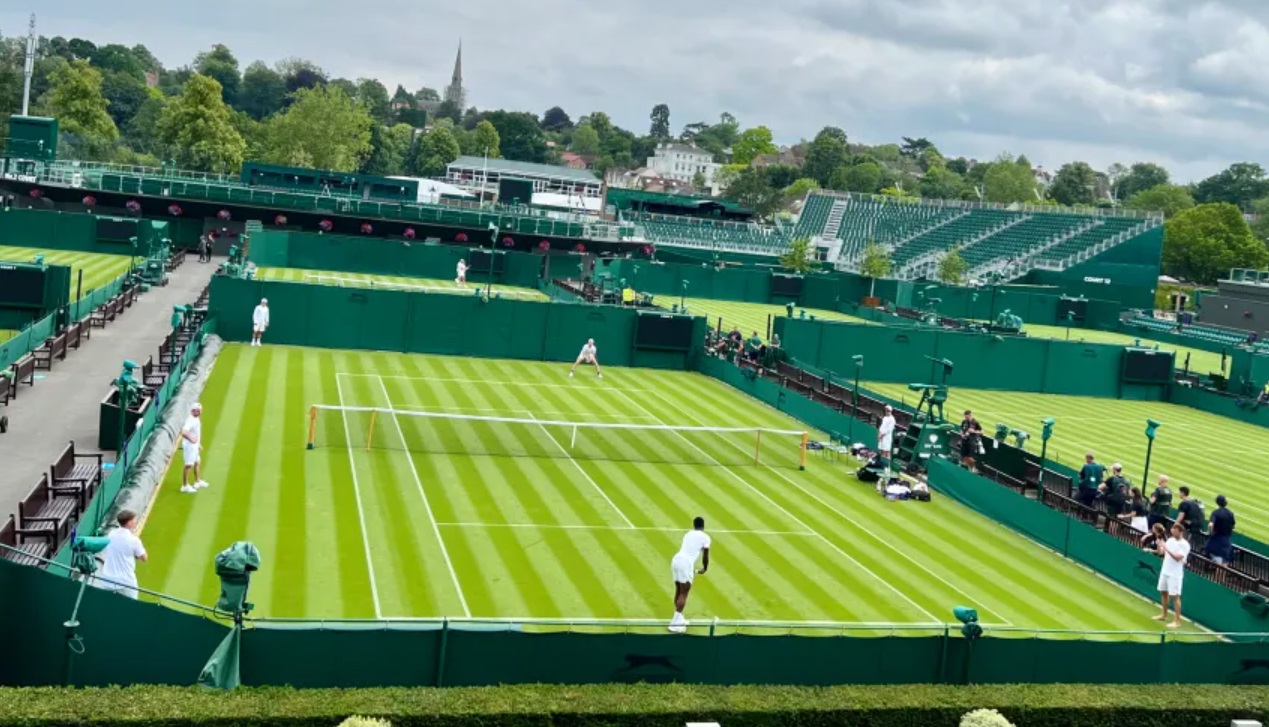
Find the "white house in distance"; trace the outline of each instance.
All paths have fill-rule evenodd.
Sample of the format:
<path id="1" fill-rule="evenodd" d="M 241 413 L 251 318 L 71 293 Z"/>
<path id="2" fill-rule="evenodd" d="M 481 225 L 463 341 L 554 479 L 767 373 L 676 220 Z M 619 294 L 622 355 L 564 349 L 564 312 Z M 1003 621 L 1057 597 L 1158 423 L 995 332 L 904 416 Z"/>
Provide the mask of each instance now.
<path id="1" fill-rule="evenodd" d="M 693 146 L 674 142 L 663 142 L 658 144 L 653 156 L 648 159 L 647 166 L 659 177 L 684 183 L 689 185 L 698 173 L 702 175 L 711 194 L 717 193 L 714 182 L 715 174 L 721 166 L 713 161 L 713 155 L 709 152 Z"/>

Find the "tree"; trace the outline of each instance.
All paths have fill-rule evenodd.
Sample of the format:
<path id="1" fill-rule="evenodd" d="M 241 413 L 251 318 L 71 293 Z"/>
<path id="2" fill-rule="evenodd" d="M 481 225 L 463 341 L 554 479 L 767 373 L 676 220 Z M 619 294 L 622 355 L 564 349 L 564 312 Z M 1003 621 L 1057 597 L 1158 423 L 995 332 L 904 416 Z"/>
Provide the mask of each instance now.
<path id="1" fill-rule="evenodd" d="M 146 100 L 150 98 L 150 92 L 144 82 L 130 75 L 116 71 L 105 71 L 103 74 L 102 93 L 107 102 L 108 112 L 118 128 L 122 127 L 131 119 Z"/>
<path id="2" fill-rule="evenodd" d="M 791 240 L 788 248 L 779 258 L 780 265 L 787 270 L 801 274 L 810 271 L 814 265 L 812 257 L 813 251 L 808 237 L 798 237 Z"/>
<path id="3" fill-rule="evenodd" d="M 922 197 L 933 199 L 953 199 L 958 198 L 964 186 L 964 181 L 959 174 L 944 166 L 939 166 L 931 169 L 924 175 L 919 184 L 920 193 Z"/>
<path id="4" fill-rule="evenodd" d="M 918 158 L 921 153 L 927 149 L 934 148 L 934 144 L 924 137 L 914 139 L 909 137 L 901 137 L 902 141 L 901 150 L 902 155 L 913 158 Z"/>
<path id="5" fill-rule="evenodd" d="M 870 279 L 870 298 L 875 297 L 875 283 L 877 279 L 887 277 L 891 271 L 891 264 L 890 253 L 888 249 L 879 245 L 874 241 L 870 240 L 864 250 L 858 273 Z"/>
<path id="6" fill-rule="evenodd" d="M 1229 203 L 1207 203 L 1181 211 L 1165 223 L 1163 265 L 1168 274 L 1200 284 L 1213 284 L 1233 268 L 1247 268 L 1260 269 L 1269 264 L 1269 251 L 1263 241 L 1256 238 L 1238 207 Z"/>
<path id="7" fill-rule="evenodd" d="M 382 83 L 377 80 L 368 78 L 362 78 L 357 80 L 356 89 L 356 99 L 366 107 L 372 118 L 382 123 L 388 120 L 391 110 L 391 104 L 387 89 Z"/>
<path id="8" fill-rule="evenodd" d="M 210 52 L 201 53 L 195 58 L 194 68 L 200 74 L 213 78 L 220 84 L 224 101 L 232 106 L 236 102 L 241 80 L 238 61 L 228 47 L 222 44 L 215 44 Z"/>
<path id="9" fill-rule="evenodd" d="M 650 116 L 651 123 L 649 136 L 659 139 L 668 139 L 670 136 L 670 111 L 668 105 L 662 103 L 653 107 Z"/>
<path id="10" fill-rule="evenodd" d="M 1164 213 L 1165 219 L 1169 219 L 1179 212 L 1193 207 L 1195 202 L 1188 188 L 1183 186 L 1165 183 L 1137 192 L 1124 203 L 1125 208 L 1148 211 L 1160 211 Z"/>
<path id="11" fill-rule="evenodd" d="M 957 157 L 959 158 L 951 159 L 946 161 L 946 166 L 948 170 L 960 175 L 965 176 L 969 172 L 970 168 L 969 161 L 963 157 Z"/>
<path id="12" fill-rule="evenodd" d="M 840 167 L 844 165 L 849 157 L 848 141 L 845 132 L 835 127 L 825 127 L 816 136 L 809 146 L 803 170 L 804 175 L 814 179 L 823 186 L 830 186 L 834 172 Z"/>
<path id="13" fill-rule="evenodd" d="M 438 102 L 442 100 L 440 95 L 437 90 L 429 87 L 422 87 L 414 94 L 413 98 L 419 102 Z M 398 86 L 399 90 L 402 87 Z"/>
<path id="14" fill-rule="evenodd" d="M 784 203 L 783 190 L 771 186 L 763 170 L 740 165 L 730 165 L 723 168 L 730 173 L 723 175 L 721 179 L 716 174 L 714 183 L 719 186 L 725 185 L 724 197 L 736 201 L 741 205 L 753 210 L 759 217 L 770 218 Z"/>
<path id="15" fill-rule="evenodd" d="M 767 126 L 759 126 L 743 131 L 732 148 L 732 162 L 738 164 L 750 164 L 757 156 L 778 153 L 779 150 L 773 142 L 773 134 Z"/>
<path id="16" fill-rule="evenodd" d="M 48 114 L 59 119 L 61 131 L 81 136 L 87 141 L 113 141 L 118 138 L 118 130 L 107 110 L 107 102 L 102 93 L 103 80 L 102 74 L 85 60 L 77 60 L 58 69 L 51 79 L 51 87 L 40 104 Z"/>
<path id="17" fill-rule="evenodd" d="M 1167 170 L 1156 164 L 1139 162 L 1131 165 L 1131 167 L 1116 176 L 1113 181 L 1116 199 L 1127 200 L 1137 193 L 1169 182 L 1169 175 Z"/>
<path id="18" fill-rule="evenodd" d="M 357 100 L 357 84 L 349 79 L 340 77 L 328 81 L 327 85 L 333 88 L 337 88 L 344 92 L 348 97 Z"/>
<path id="19" fill-rule="evenodd" d="M 595 129 L 587 122 L 579 125 L 574 129 L 571 150 L 578 155 L 590 157 L 598 156 L 599 150 L 599 136 Z"/>
<path id="20" fill-rule="evenodd" d="M 799 178 L 784 188 L 783 194 L 785 205 L 803 199 L 810 192 L 819 188 L 819 184 L 814 179 L 808 178 Z"/>
<path id="21" fill-rule="evenodd" d="M 486 118 L 496 130 L 500 138 L 501 150 L 504 159 L 540 163 L 545 162 L 547 147 L 545 138 L 535 115 L 525 112 L 500 111 L 491 112 Z"/>
<path id="22" fill-rule="evenodd" d="M 447 165 L 457 159 L 460 153 L 459 144 L 449 128 L 441 126 L 431 130 L 420 138 L 413 149 L 408 167 L 411 173 L 420 176 L 430 177 L 443 175 L 446 170 Z"/>
<path id="23" fill-rule="evenodd" d="M 831 188 L 860 193 L 875 193 L 879 190 L 882 174 L 882 167 L 874 161 L 869 161 L 864 163 L 842 167 L 833 175 Z"/>
<path id="24" fill-rule="evenodd" d="M 133 51 L 122 45 L 116 44 L 108 44 L 95 49 L 90 59 L 91 64 L 105 75 L 112 72 L 127 76 L 139 82 L 144 83 L 146 69 Z"/>
<path id="25" fill-rule="evenodd" d="M 691 186 L 697 190 L 701 190 L 705 188 L 707 181 L 703 172 L 698 171 L 693 176 L 691 182 Z"/>
<path id="26" fill-rule="evenodd" d="M 939 260 L 937 274 L 940 281 L 950 285 L 958 285 L 962 283 L 968 270 L 968 264 L 956 249 L 951 249 Z"/>
<path id="27" fill-rule="evenodd" d="M 327 81 L 327 76 L 323 70 L 310 60 L 292 57 L 279 62 L 276 66 L 277 73 L 282 76 L 285 82 L 287 93 L 291 94 L 304 89 L 310 89 L 325 85 Z"/>
<path id="28" fill-rule="evenodd" d="M 434 113 L 434 117 L 439 119 L 444 118 L 449 119 L 457 123 L 463 120 L 463 112 L 453 100 L 446 100 L 438 105 Z"/>
<path id="29" fill-rule="evenodd" d="M 498 158 L 500 154 L 500 134 L 489 120 L 485 119 L 479 122 L 473 130 L 467 134 L 468 140 L 467 142 L 472 154 L 478 156 L 487 154 L 491 158 Z"/>
<path id="30" fill-rule="evenodd" d="M 1245 162 L 1233 164 L 1225 170 L 1201 181 L 1195 186 L 1193 196 L 1198 203 L 1226 202 L 1241 206 L 1269 195 L 1269 180 L 1264 169 L 1260 164 Z"/>
<path id="31" fill-rule="evenodd" d="M 899 145 L 891 143 L 876 146 L 871 148 L 870 152 L 871 156 L 879 161 L 890 163 L 897 163 L 900 159 L 902 155 L 902 151 Z"/>
<path id="32" fill-rule="evenodd" d="M 282 109 L 286 101 L 287 87 L 285 79 L 278 73 L 258 60 L 247 67 L 243 75 L 235 107 L 257 120 L 262 120 Z"/>
<path id="33" fill-rule="evenodd" d="M 1008 154 L 1002 154 L 988 168 L 983 178 L 984 194 L 988 201 L 1001 203 L 1030 202 L 1035 201 L 1036 181 L 1029 164 L 1019 164 Z"/>
<path id="34" fill-rule="evenodd" d="M 405 174 L 407 157 L 410 151 L 414 133 L 412 127 L 402 123 L 391 127 L 386 127 L 376 124 L 371 127 L 371 153 L 362 168 L 362 173 L 384 176 L 397 176 Z"/>
<path id="35" fill-rule="evenodd" d="M 426 127 L 428 118 L 427 113 L 421 109 L 413 108 L 401 108 L 396 111 L 396 118 L 398 123 L 402 123 L 417 129 L 421 129 Z M 453 122 L 449 119 L 444 120 L 448 121 Z"/>
<path id="36" fill-rule="evenodd" d="M 293 103 L 286 111 L 270 118 L 263 129 L 263 160 L 273 163 L 337 171 L 355 171 L 371 152 L 370 131 L 373 122 L 365 108 L 347 96 L 341 89 L 332 86 L 298 90 L 293 96 Z"/>
<path id="37" fill-rule="evenodd" d="M 547 131 L 561 131 L 572 128 L 573 124 L 567 113 L 560 106 L 556 106 L 549 109 L 543 114 L 542 121 L 542 128 Z"/>
<path id="38" fill-rule="evenodd" d="M 1081 161 L 1066 163 L 1058 170 L 1049 188 L 1049 195 L 1059 204 L 1071 206 L 1092 204 L 1096 199 L 1095 189 L 1097 178 L 1096 173 L 1089 164 Z"/>
<path id="39" fill-rule="evenodd" d="M 176 163 L 184 168 L 225 173 L 235 171 L 240 168 L 246 153 L 246 142 L 230 121 L 230 110 L 223 100 L 223 94 L 218 82 L 211 77 L 195 74 L 185 85 L 182 95 L 171 100 L 162 111 L 157 127 L 159 139 L 174 149 Z"/>

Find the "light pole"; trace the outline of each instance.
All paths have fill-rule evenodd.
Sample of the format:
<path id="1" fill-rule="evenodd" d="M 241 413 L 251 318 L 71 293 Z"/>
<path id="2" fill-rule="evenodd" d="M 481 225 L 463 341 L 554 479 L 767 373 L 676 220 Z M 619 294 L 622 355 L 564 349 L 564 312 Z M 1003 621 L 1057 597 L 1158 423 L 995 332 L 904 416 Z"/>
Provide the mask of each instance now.
<path id="1" fill-rule="evenodd" d="M 680 308 L 681 312 L 686 313 L 685 296 L 689 281 L 683 280 L 681 284 L 681 291 Z"/>
<path id="2" fill-rule="evenodd" d="M 864 359 L 862 355 L 854 355 L 852 358 L 855 364 L 854 389 L 853 389 L 851 417 L 848 437 L 853 443 L 853 426 L 857 417 L 859 382 Z"/>
<path id="3" fill-rule="evenodd" d="M 1052 416 L 1042 420 L 1042 446 L 1039 465 L 1038 484 L 1041 491 L 1043 490 L 1043 474 L 1045 466 L 1047 450 L 1047 443 L 1052 436 L 1055 420 Z"/>
<path id="4" fill-rule="evenodd" d="M 1143 490 L 1148 484 L 1148 478 L 1153 442 L 1155 438 L 1157 429 L 1163 424 L 1153 419 L 1147 419 L 1147 425 L 1145 431 L 1145 435 L 1147 438 L 1147 449 L 1143 474 L 1142 479 L 1142 484 Z"/>

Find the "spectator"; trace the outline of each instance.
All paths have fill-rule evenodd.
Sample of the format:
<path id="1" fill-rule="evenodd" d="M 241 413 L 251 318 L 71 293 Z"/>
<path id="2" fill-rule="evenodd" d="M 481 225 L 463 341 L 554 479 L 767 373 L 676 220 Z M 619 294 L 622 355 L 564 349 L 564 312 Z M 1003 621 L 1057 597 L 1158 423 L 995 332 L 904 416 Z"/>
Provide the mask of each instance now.
<path id="1" fill-rule="evenodd" d="M 1150 499 L 1149 522 L 1152 525 L 1166 522 L 1171 513 L 1172 492 L 1168 486 L 1169 478 L 1165 476 L 1160 476 L 1157 486 Z"/>
<path id="2" fill-rule="evenodd" d="M 780 338 L 778 334 L 773 334 L 771 343 L 770 344 L 770 348 L 777 349 L 781 348 Z"/>
<path id="3" fill-rule="evenodd" d="M 1227 500 L 1224 495 L 1218 495 L 1215 500 L 1217 507 L 1211 515 L 1209 530 L 1209 538 L 1206 546 L 1208 555 L 1215 563 L 1222 564 L 1230 562 L 1233 558 L 1232 534 L 1235 528 L 1235 516 L 1227 506 Z"/>
<path id="4" fill-rule="evenodd" d="M 1178 506 L 1178 514 L 1177 523 L 1182 525 L 1187 531 L 1187 535 L 1191 538 L 1201 533 L 1205 521 L 1202 503 L 1195 498 L 1190 498 L 1190 489 L 1186 486 L 1179 487 L 1180 499 Z"/>
<path id="5" fill-rule="evenodd" d="M 134 600 L 138 597 L 138 583 L 136 575 L 136 560 L 147 561 L 148 555 L 140 539 L 134 534 L 137 523 L 137 516 L 135 512 L 126 509 L 121 511 L 116 518 L 118 526 L 110 531 L 106 536 L 109 541 L 102 553 L 104 563 L 98 574 L 98 579 L 95 583 L 100 589 L 121 594 Z"/>
<path id="6" fill-rule="evenodd" d="M 1133 487 L 1131 491 L 1131 498 L 1126 511 L 1118 516 L 1121 520 L 1125 519 L 1129 520 L 1129 525 L 1135 530 L 1142 533 L 1147 533 L 1149 529 L 1148 518 L 1148 506 L 1139 488 Z"/>
<path id="7" fill-rule="evenodd" d="M 757 331 L 753 331 L 751 336 L 746 342 L 746 356 L 752 360 L 757 360 L 759 353 L 763 346 L 762 340 Z"/>
<path id="8" fill-rule="evenodd" d="M 1076 499 L 1083 505 L 1091 508 L 1095 500 L 1104 475 L 1104 467 L 1095 461 L 1094 452 L 1088 452 L 1085 457 L 1085 462 L 1078 475 L 1079 479 Z"/>
<path id="9" fill-rule="evenodd" d="M 1269 382 L 1267 382 L 1255 401 L 1252 407 L 1252 411 L 1256 410 L 1261 406 L 1269 403 Z"/>
<path id="10" fill-rule="evenodd" d="M 960 444 L 962 465 L 971 471 L 976 471 L 976 458 L 982 451 L 981 439 L 983 431 L 981 425 L 974 417 L 971 410 L 966 410 L 961 425 L 961 440 Z"/>
<path id="11" fill-rule="evenodd" d="M 200 236 L 198 245 L 199 257 L 199 262 L 203 263 L 211 261 L 211 243 L 208 235 L 205 234 Z"/>
<path id="12" fill-rule="evenodd" d="M 1116 463 L 1112 465 L 1110 477 L 1106 481 L 1106 491 L 1109 493 L 1113 492 L 1120 487 L 1123 487 L 1126 491 L 1129 486 L 1128 480 L 1122 474 L 1122 464 Z"/>
<path id="13" fill-rule="evenodd" d="M 1161 595 L 1162 613 L 1153 619 L 1166 622 L 1168 618 L 1168 602 L 1171 597 L 1173 609 L 1173 620 L 1167 624 L 1167 628 L 1174 629 L 1179 628 L 1182 608 L 1182 585 L 1186 560 L 1190 552 L 1190 544 L 1186 538 L 1185 530 L 1178 522 L 1171 527 L 1171 537 L 1159 547 L 1158 553 L 1164 558 L 1157 587 Z"/>
<path id="14" fill-rule="evenodd" d="M 1156 523 L 1141 540 L 1141 547 L 1145 550 L 1153 553 L 1157 553 L 1159 548 L 1166 540 L 1166 528 L 1161 524 Z"/>
<path id="15" fill-rule="evenodd" d="M 1104 499 L 1107 514 L 1111 517 L 1118 518 L 1129 509 L 1129 493 L 1127 485 L 1123 483 L 1114 484 L 1114 476 L 1104 484 Z"/>

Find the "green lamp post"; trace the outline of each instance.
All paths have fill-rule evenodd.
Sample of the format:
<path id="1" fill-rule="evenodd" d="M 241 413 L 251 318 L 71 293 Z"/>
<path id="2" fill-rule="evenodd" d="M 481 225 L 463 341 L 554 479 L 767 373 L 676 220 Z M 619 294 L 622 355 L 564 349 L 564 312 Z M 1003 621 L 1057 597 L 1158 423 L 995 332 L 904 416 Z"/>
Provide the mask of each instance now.
<path id="1" fill-rule="evenodd" d="M 1153 444 L 1156 434 L 1158 428 L 1162 426 L 1161 422 L 1151 419 L 1147 419 L 1147 425 L 1145 431 L 1145 435 L 1147 438 L 1147 450 L 1142 478 L 1143 488 L 1148 485 L 1148 478 Z"/>
<path id="2" fill-rule="evenodd" d="M 1043 474 L 1046 460 L 1047 448 L 1047 443 L 1052 436 L 1055 420 L 1052 416 L 1042 420 L 1042 431 L 1041 435 L 1042 441 L 1042 447 L 1040 457 L 1039 485 L 1043 488 Z"/>
<path id="3" fill-rule="evenodd" d="M 850 430 L 848 436 L 853 443 L 853 426 L 857 418 L 859 394 L 859 381 L 864 361 L 863 355 L 853 355 L 852 359 L 855 365 L 854 386 L 852 396 L 852 409 L 850 423 Z"/>

